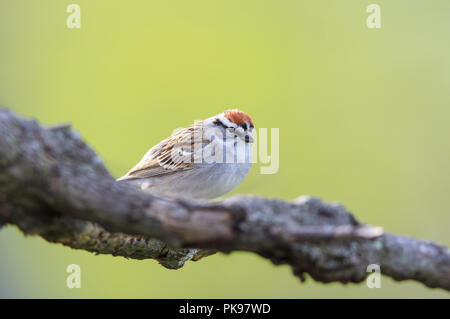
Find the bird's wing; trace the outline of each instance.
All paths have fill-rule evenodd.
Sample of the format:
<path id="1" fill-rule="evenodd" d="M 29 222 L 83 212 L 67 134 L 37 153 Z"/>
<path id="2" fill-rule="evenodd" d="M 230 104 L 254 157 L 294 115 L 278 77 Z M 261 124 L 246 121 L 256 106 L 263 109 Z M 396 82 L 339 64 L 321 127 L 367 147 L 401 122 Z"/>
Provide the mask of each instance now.
<path id="1" fill-rule="evenodd" d="M 182 170 L 188 170 L 193 168 L 194 162 L 194 143 L 198 143 L 202 146 L 211 142 L 210 140 L 204 140 L 201 134 L 195 134 L 202 132 L 196 131 L 200 128 L 190 126 L 174 134 L 149 150 L 139 163 L 134 167 L 124 176 L 118 179 L 118 181 L 123 180 L 147 178 L 173 173 Z"/>

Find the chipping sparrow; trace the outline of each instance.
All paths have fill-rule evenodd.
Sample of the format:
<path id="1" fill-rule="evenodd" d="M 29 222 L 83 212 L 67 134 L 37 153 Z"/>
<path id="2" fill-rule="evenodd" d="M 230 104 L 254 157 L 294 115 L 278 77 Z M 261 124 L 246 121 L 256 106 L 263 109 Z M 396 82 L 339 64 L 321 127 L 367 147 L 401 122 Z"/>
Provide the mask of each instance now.
<path id="1" fill-rule="evenodd" d="M 141 161 L 124 176 L 118 179 L 118 181 L 130 183 L 157 195 L 198 199 L 211 199 L 222 195 L 230 191 L 241 183 L 251 168 L 251 144 L 253 140 L 253 132 L 254 126 L 250 117 L 245 113 L 239 110 L 230 110 L 196 123 L 177 132 L 150 149 L 144 156 Z"/>

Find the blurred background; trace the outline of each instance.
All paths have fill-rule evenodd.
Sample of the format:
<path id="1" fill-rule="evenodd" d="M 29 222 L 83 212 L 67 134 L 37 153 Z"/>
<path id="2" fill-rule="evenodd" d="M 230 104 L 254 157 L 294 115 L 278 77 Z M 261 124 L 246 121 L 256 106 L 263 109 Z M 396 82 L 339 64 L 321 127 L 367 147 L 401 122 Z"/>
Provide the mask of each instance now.
<path id="1" fill-rule="evenodd" d="M 257 164 L 243 183 L 230 194 L 254 194 L 291 200 L 304 193 L 343 203 L 362 221 L 383 227 L 388 231 L 434 241 L 450 247 L 450 40 L 450 4 L 449 0 L 421 1 L 295 1 L 230 0 L 226 1 L 141 0 L 119 1 L 95 0 L 0 0 L 0 104 L 46 124 L 69 122 L 102 157 L 113 176 L 122 176 L 150 148 L 174 130 L 236 106 L 251 115 L 257 128 L 280 128 L 280 166 L 277 174 L 261 175 Z M 413 282 L 395 282 L 383 276 L 381 289 L 370 289 L 364 284 L 319 284 L 310 279 L 303 283 L 293 276 L 288 266 L 275 266 L 259 256 L 248 253 L 217 254 L 195 263 L 189 261 L 182 270 L 167 270 L 152 260 L 138 261 L 104 255 L 100 256 L 48 243 L 37 237 L 25 237 L 14 226 L 0 230 L 0 297 L 37 298 L 110 298 L 332 298 L 449 297 L 448 293 Z M 66 267 L 73 263 L 81 265 L 82 289 L 68 289 Z M 366 28 L 367 6 L 375 2 L 381 6 L 381 29 Z M 68 29 L 66 7 L 73 2 L 81 6 L 81 29 Z"/>

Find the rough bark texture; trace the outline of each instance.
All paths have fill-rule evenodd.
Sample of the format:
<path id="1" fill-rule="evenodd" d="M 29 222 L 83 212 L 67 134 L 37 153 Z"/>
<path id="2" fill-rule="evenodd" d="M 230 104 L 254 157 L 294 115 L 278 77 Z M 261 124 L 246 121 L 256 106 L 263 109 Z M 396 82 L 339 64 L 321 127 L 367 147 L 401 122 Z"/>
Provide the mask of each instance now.
<path id="1" fill-rule="evenodd" d="M 166 267 L 176 269 L 182 267 L 186 261 L 199 259 L 218 251 L 226 253 L 237 250 L 254 252 L 270 260 L 275 264 L 288 264 L 303 281 L 305 272 L 316 280 L 323 282 L 360 282 L 366 278 L 368 264 L 379 264 L 382 273 L 398 280 L 417 280 L 430 287 L 439 287 L 450 291 L 450 251 L 445 247 L 434 243 L 382 232 L 381 228 L 368 226 L 359 222 L 342 205 L 326 203 L 316 198 L 304 196 L 293 202 L 250 196 L 240 196 L 209 204 L 160 198 L 115 181 L 106 170 L 102 161 L 69 126 L 44 128 L 33 121 L 18 116 L 6 109 L 0 109 L 0 224 L 15 224 L 26 234 L 37 234 L 49 241 L 94 252 L 139 259 L 150 258 L 157 260 Z"/>

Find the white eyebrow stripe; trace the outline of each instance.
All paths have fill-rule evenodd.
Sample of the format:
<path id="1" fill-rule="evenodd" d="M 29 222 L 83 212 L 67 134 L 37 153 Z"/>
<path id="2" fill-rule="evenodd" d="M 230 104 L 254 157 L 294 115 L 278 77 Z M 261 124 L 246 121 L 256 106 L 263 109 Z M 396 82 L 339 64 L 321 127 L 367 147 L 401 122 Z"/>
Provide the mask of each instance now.
<path id="1" fill-rule="evenodd" d="M 237 126 L 234 122 L 230 121 L 223 113 L 219 115 L 219 119 L 221 120 L 224 125 L 231 127 L 237 127 Z"/>

